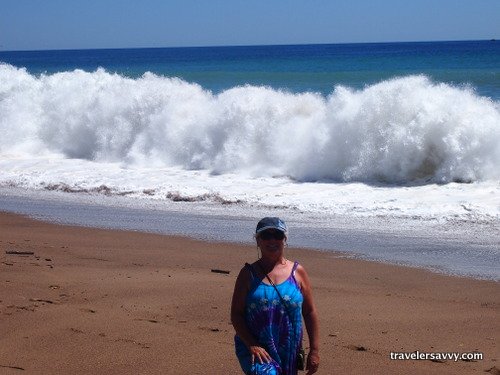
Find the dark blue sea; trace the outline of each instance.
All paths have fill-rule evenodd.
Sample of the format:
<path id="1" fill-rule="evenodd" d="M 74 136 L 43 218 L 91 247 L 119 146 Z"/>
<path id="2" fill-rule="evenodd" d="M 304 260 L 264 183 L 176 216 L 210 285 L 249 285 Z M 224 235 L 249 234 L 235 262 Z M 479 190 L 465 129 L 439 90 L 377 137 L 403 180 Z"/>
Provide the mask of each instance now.
<path id="1" fill-rule="evenodd" d="M 424 75 L 436 82 L 441 82 L 456 86 L 469 85 L 480 95 L 496 100 L 500 99 L 500 41 L 455 41 L 443 42 L 296 45 L 181 48 L 119 49 L 40 51 L 0 52 L 0 61 L 18 67 L 24 67 L 34 75 L 54 73 L 81 69 L 90 73 L 101 67 L 107 71 L 133 78 L 140 77 L 146 72 L 169 77 L 178 77 L 186 81 L 200 84 L 203 88 L 217 93 L 236 86 L 245 85 L 267 86 L 296 93 L 312 91 L 328 96 L 337 85 L 359 89 L 391 78 L 412 75 Z"/>

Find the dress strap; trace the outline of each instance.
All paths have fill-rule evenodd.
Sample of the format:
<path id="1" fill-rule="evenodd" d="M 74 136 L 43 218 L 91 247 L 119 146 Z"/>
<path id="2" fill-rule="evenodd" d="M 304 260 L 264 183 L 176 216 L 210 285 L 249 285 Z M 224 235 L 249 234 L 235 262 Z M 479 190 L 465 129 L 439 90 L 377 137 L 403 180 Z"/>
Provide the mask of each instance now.
<path id="1" fill-rule="evenodd" d="M 299 290 L 301 289 L 300 286 L 300 285 L 295 276 L 295 273 L 297 268 L 299 264 L 297 261 L 295 261 L 290 275 L 290 280 L 291 278 Z"/>

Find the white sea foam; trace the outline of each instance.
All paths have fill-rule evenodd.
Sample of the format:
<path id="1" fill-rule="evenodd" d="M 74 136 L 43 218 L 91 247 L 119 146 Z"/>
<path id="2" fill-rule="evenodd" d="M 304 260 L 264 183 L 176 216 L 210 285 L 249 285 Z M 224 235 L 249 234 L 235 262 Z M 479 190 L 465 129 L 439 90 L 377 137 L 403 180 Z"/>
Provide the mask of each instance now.
<path id="1" fill-rule="evenodd" d="M 83 159 L 98 163 L 119 162 L 124 166 L 143 167 L 178 167 L 188 170 L 206 170 L 213 174 L 235 173 L 255 176 L 287 176 L 297 181 L 377 182 L 402 184 L 413 183 L 498 180 L 500 175 L 500 111 L 498 103 L 475 94 L 472 89 L 432 82 L 424 76 L 411 76 L 389 80 L 357 91 L 339 85 L 327 98 L 315 93 L 292 94 L 265 87 L 236 87 L 216 95 L 195 84 L 147 73 L 136 80 L 99 70 L 90 73 L 78 70 L 48 75 L 34 76 L 20 69 L 2 63 L 0 67 L 0 154 L 1 158 L 52 156 Z"/>
<path id="2" fill-rule="evenodd" d="M 128 196 L 156 201 L 212 202 L 218 204 L 237 203 L 253 207 L 279 207 L 311 213 L 329 212 L 333 214 L 417 218 L 429 220 L 460 220 L 498 223 L 500 216 L 500 114 L 498 103 L 477 95 L 470 89 L 435 83 L 422 76 L 397 78 L 358 90 L 337 86 L 328 98 L 315 93 L 294 94 L 263 87 L 236 87 L 216 95 L 195 84 L 147 73 L 139 79 L 131 79 L 99 69 L 91 73 L 77 70 L 49 75 L 34 76 L 21 69 L 3 64 L 0 68 L 0 185 L 8 187 Z"/>
<path id="3" fill-rule="evenodd" d="M 176 78 L 161 77 L 148 73 L 136 80 L 99 70 L 92 72 L 76 71 L 37 76 L 5 64 L 0 65 L 0 206 L 16 212 L 36 214 L 37 198 L 46 203 L 37 214 L 58 219 L 68 216 L 66 223 L 146 230 L 172 230 L 172 223 L 159 222 L 156 227 L 149 221 L 167 217 L 163 212 L 195 210 L 196 214 L 253 218 L 274 213 L 291 219 L 295 226 L 304 229 L 297 240 L 299 245 L 351 251 L 372 258 L 447 270 L 453 273 L 498 279 L 500 222 L 500 103 L 478 95 L 470 88 L 436 83 L 421 75 L 397 78 L 358 90 L 337 86 L 327 98 L 317 93 L 294 94 L 265 87 L 236 87 L 217 94 Z M 139 219 L 126 215 L 117 220 L 113 210 L 106 216 L 98 209 L 79 222 L 85 207 L 97 205 L 122 206 L 145 209 L 146 215 Z M 237 238 L 233 220 L 229 220 L 228 231 L 236 235 L 222 240 Z M 322 237 L 310 229 L 322 227 L 329 234 Z M 63 200 L 77 201 L 76 205 L 56 205 Z M 197 218 L 191 225 L 196 235 L 200 224 Z M 210 226 L 202 235 L 216 233 Z"/>

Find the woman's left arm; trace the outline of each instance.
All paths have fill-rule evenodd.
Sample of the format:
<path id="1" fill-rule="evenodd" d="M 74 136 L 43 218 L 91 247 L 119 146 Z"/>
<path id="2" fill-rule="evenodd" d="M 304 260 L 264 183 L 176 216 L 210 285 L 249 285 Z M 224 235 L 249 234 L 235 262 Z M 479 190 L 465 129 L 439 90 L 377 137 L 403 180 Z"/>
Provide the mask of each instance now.
<path id="1" fill-rule="evenodd" d="M 309 353 L 307 358 L 306 375 L 314 374 L 318 369 L 320 359 L 319 356 L 319 329 L 318 316 L 312 294 L 312 287 L 306 270 L 300 264 L 297 269 L 297 275 L 298 273 L 302 294 L 304 299 L 302 309 L 302 313 L 304 320 L 309 340 L 310 348 Z"/>

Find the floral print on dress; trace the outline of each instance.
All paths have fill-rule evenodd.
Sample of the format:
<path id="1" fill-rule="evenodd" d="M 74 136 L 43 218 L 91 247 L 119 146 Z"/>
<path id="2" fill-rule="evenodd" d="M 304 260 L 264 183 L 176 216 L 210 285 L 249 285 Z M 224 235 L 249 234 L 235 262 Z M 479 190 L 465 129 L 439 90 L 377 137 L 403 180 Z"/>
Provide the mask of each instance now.
<path id="1" fill-rule="evenodd" d="M 262 282 L 256 275 L 253 268 L 249 265 L 252 276 L 252 287 L 247 296 L 245 320 L 248 327 L 262 346 L 266 349 L 273 359 L 276 367 L 276 374 L 285 375 L 297 375 L 296 356 L 302 340 L 302 309 L 303 297 L 294 274 L 299 263 L 295 262 L 289 278 L 276 286 L 285 301 L 286 307 L 273 286 Z M 251 374 L 252 368 L 250 351 L 236 334 L 235 339 L 236 353 L 243 371 L 247 374 Z"/>

